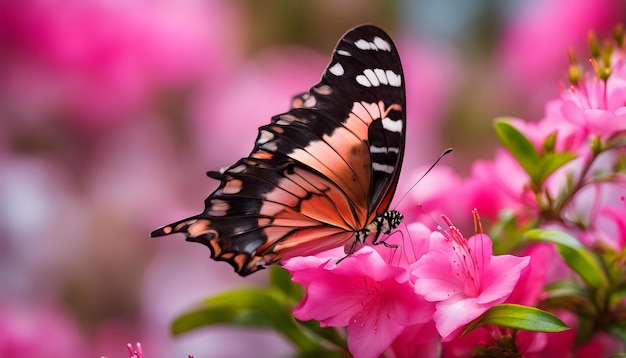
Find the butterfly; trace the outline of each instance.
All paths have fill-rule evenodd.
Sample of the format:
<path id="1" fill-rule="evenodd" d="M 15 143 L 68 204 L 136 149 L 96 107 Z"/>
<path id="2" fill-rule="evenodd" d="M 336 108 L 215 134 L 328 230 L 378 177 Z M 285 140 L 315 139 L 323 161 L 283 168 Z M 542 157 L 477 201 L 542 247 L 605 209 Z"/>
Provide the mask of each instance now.
<path id="1" fill-rule="evenodd" d="M 209 248 L 213 259 L 230 263 L 239 275 L 244 276 L 292 257 L 311 255 L 344 245 L 350 254 L 371 235 L 375 235 L 373 243 L 378 245 L 379 235 L 388 234 L 399 225 L 403 217 L 398 211 L 388 210 L 398 183 L 404 153 L 406 129 L 404 76 L 399 54 L 391 38 L 380 28 L 370 25 L 362 25 L 346 32 L 336 46 L 320 81 L 307 92 L 293 98 L 289 111 L 272 117 L 271 123 L 260 127 L 253 151 L 225 170 L 206 173 L 212 178 L 220 180 L 218 188 L 205 199 L 205 208 L 202 213 L 159 228 L 151 233 L 152 238 L 180 232 L 186 235 L 186 240 L 203 244 Z"/>

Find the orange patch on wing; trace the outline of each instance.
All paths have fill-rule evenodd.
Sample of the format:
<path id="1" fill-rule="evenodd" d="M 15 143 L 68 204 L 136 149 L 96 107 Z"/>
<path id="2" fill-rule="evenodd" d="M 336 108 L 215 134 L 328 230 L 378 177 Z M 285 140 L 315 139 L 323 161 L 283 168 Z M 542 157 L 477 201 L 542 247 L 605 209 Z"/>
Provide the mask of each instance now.
<path id="1" fill-rule="evenodd" d="M 316 254 L 320 252 L 342 246 L 347 242 L 354 238 L 354 233 L 332 228 L 305 228 L 294 232 L 276 244 L 273 249 L 281 259 L 284 259 L 296 256 L 304 256 Z"/>
<path id="2" fill-rule="evenodd" d="M 250 154 L 250 157 L 257 159 L 266 159 L 264 160 L 271 159 L 273 156 L 273 154 L 265 151 L 257 151 Z"/>

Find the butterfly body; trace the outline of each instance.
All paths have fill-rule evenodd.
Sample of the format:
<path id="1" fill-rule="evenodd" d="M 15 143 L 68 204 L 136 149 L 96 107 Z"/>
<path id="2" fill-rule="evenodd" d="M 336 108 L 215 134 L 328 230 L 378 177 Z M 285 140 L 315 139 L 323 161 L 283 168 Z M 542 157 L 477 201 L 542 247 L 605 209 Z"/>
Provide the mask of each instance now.
<path id="1" fill-rule="evenodd" d="M 152 232 L 150 236 L 161 236 L 177 232 L 184 233 L 189 241 L 199 242 L 209 247 L 214 259 L 229 262 L 242 277 L 291 257 L 311 255 L 346 244 L 353 240 L 352 251 L 358 241 L 363 243 L 369 235 L 375 233 L 374 244 L 381 233 L 388 233 L 398 225 L 403 216 L 395 211 L 387 211 L 396 188 L 401 168 L 406 130 L 404 80 L 400 59 L 393 42 L 385 32 L 375 26 L 365 25 L 351 30 L 340 39 L 320 82 L 304 94 L 294 97 L 290 111 L 273 117 L 270 124 L 260 127 L 254 148 L 249 156 L 241 159 L 221 173 L 210 172 L 209 176 L 221 180 L 219 187 L 207 197 L 203 213 L 163 227 Z"/>

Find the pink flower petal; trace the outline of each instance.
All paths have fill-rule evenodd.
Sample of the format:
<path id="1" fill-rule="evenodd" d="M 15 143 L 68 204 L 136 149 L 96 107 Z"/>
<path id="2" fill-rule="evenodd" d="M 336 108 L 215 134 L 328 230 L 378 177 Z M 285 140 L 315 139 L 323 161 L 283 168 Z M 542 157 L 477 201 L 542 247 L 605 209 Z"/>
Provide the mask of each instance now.
<path id="1" fill-rule="evenodd" d="M 483 290 L 480 296 L 477 297 L 476 304 L 498 304 L 503 302 L 511 293 L 519 281 L 521 273 L 530 263 L 530 257 L 518 257 L 510 255 L 492 256 L 490 263 L 486 268 L 483 278 Z"/>
<path id="2" fill-rule="evenodd" d="M 447 341 L 457 336 L 466 324 L 478 317 L 487 310 L 490 306 L 478 304 L 475 299 L 467 298 L 457 295 L 448 300 L 442 301 L 437 304 L 435 313 L 433 316 L 438 332 L 442 337 L 442 341 Z"/>
<path id="3" fill-rule="evenodd" d="M 316 319 L 324 326 L 348 326 L 348 345 L 351 353 L 356 357 L 376 357 L 383 353 L 403 331 L 406 327 L 431 321 L 434 305 L 425 301 L 422 296 L 416 295 L 408 273 L 405 269 L 390 265 L 371 247 L 365 246 L 339 263 L 318 257 L 296 257 L 286 261 L 284 265 L 292 273 L 293 281 L 304 285 L 308 293 L 294 311 L 294 316 L 300 319 Z"/>

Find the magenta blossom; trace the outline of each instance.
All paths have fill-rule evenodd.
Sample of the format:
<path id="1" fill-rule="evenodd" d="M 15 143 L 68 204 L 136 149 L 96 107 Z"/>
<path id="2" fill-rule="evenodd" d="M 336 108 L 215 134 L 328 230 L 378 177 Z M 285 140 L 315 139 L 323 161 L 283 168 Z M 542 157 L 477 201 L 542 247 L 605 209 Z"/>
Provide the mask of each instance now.
<path id="1" fill-rule="evenodd" d="M 579 78 L 572 84 L 562 86 L 559 98 L 551 100 L 545 105 L 544 117 L 540 121 L 530 122 L 518 119 L 512 120 L 516 128 L 532 141 L 538 149 L 542 148 L 543 143 L 548 136 L 557 133 L 555 147 L 556 151 L 570 151 L 576 153 L 587 153 L 589 136 L 597 136 L 605 140 L 626 129 L 626 70 L 624 52 L 617 48 L 610 57 L 610 64 L 601 67 L 595 59 L 590 59 L 594 71 L 585 70 L 576 64 L 571 65 L 579 70 Z M 602 79 L 597 72 L 609 71 L 608 78 Z"/>
<path id="2" fill-rule="evenodd" d="M 491 307 L 504 302 L 509 296 L 517 284 L 523 271 L 529 265 L 530 257 L 516 257 L 511 255 L 493 256 L 491 239 L 486 235 L 478 234 L 467 239 L 453 226 L 447 217 L 442 216 L 450 227 L 444 235 L 432 236 L 433 240 L 440 240 L 439 247 L 425 255 L 414 264 L 412 273 L 417 277 L 415 284 L 415 292 L 423 296 L 428 302 L 437 302 L 433 317 L 436 327 L 444 342 L 455 338 L 467 324 L 478 317 Z"/>
<path id="3" fill-rule="evenodd" d="M 608 69 L 604 69 L 593 59 L 589 60 L 594 68 L 593 74 L 589 71 L 583 72 L 580 82 L 570 86 L 562 91 L 561 96 L 562 103 L 561 112 L 565 119 L 587 133 L 597 135 L 606 138 L 619 131 L 626 129 L 626 108 L 624 104 L 626 100 L 626 72 L 624 52 L 618 49 L 613 52 Z M 598 72 L 610 71 L 608 78 L 602 79 Z"/>
<path id="4" fill-rule="evenodd" d="M 306 289 L 306 296 L 294 311 L 294 316 L 301 320 L 314 319 L 320 321 L 321 326 L 347 327 L 348 337 L 348 348 L 354 357 L 377 357 L 390 347 L 394 340 L 401 335 L 406 328 L 431 322 L 434 306 L 415 293 L 407 270 L 389 264 L 372 248 L 367 245 L 337 264 L 334 258 L 323 258 L 312 256 L 291 258 L 283 266 L 290 271 L 294 282 L 304 285 Z"/>
<path id="5" fill-rule="evenodd" d="M 497 149 L 493 161 L 478 160 L 472 164 L 471 175 L 464 183 L 463 200 L 474 205 L 482 214 L 491 219 L 496 219 L 503 209 L 513 210 L 523 216 L 534 215 L 539 208 L 532 192 L 527 185 L 528 177 L 523 169 L 511 154 L 502 149 Z"/>

